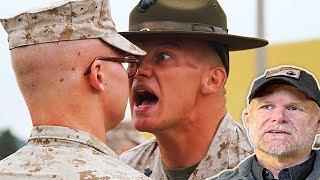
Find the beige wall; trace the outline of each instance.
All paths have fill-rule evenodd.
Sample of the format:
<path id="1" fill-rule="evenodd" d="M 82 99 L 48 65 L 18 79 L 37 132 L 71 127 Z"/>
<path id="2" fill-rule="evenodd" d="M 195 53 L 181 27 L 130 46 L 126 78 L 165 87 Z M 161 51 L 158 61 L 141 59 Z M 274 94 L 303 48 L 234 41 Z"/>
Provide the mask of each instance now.
<path id="1" fill-rule="evenodd" d="M 246 106 L 246 98 L 251 85 L 252 80 L 256 78 L 255 65 L 255 50 L 248 50 L 246 51 L 232 52 L 230 56 L 230 72 L 227 84 L 227 105 L 230 113 L 235 121 L 241 122 L 241 118 L 242 112 Z M 266 63 L 268 69 L 275 66 L 288 64 L 301 67 L 311 72 L 318 78 L 320 78 L 320 39 L 307 41 L 284 44 L 270 45 L 266 49 Z"/>

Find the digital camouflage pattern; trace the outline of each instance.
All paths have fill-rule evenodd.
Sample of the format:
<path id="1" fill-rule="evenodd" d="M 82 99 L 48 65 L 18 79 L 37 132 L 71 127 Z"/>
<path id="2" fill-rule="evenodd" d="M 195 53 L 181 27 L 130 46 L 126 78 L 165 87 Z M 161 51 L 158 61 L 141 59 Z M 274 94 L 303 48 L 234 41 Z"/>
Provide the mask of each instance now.
<path id="1" fill-rule="evenodd" d="M 194 179 L 200 180 L 218 174 L 220 171 L 233 168 L 238 165 L 241 161 L 254 152 L 253 148 L 249 142 L 245 128 L 241 125 L 233 121 L 230 115 L 228 113 L 222 121 L 218 129 L 210 146 L 206 156 L 202 160 L 193 172 L 189 179 L 189 180 Z M 166 180 L 167 178 L 163 169 L 162 164 L 160 152 L 155 137 L 147 142 L 140 145 L 126 152 L 120 156 L 120 159 L 130 166 L 143 173 L 150 174 L 149 178 L 156 179 Z"/>
<path id="2" fill-rule="evenodd" d="M 19 150 L 15 153 L 1 161 L 0 162 L 0 180 L 38 179 L 40 180 L 49 179 L 66 180 L 83 179 L 94 179 L 98 180 L 117 179 L 149 179 L 149 178 L 121 162 L 116 154 L 111 149 L 98 139 L 85 132 L 80 131 L 64 127 L 54 126 L 38 126 L 33 128 L 27 145 Z"/>
<path id="3" fill-rule="evenodd" d="M 138 55 L 145 55 L 146 53 L 142 50 L 116 32 L 114 21 L 111 18 L 111 14 L 110 5 L 108 0 L 68 0 L 53 4 L 50 6 L 25 12 L 8 19 L 1 19 L 1 23 L 8 34 L 9 47 L 10 49 L 18 47 L 43 43 L 72 40 L 76 40 L 96 38 L 100 38 L 109 44 L 131 54 Z"/>

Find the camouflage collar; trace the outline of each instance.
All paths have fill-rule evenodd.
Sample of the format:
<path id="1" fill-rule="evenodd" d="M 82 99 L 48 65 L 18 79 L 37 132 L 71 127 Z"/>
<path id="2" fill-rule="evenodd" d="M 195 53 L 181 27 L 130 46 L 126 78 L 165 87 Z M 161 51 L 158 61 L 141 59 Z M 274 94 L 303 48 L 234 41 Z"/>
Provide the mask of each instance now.
<path id="1" fill-rule="evenodd" d="M 113 151 L 105 144 L 97 138 L 93 136 L 86 132 L 81 131 L 65 127 L 59 126 L 35 126 L 32 130 L 31 135 L 28 141 L 35 141 L 39 143 L 47 144 L 50 143 L 50 139 L 56 141 L 68 141 L 81 144 L 95 149 L 100 152 L 113 157 L 118 158 L 118 154 L 117 156 L 114 151 Z"/>

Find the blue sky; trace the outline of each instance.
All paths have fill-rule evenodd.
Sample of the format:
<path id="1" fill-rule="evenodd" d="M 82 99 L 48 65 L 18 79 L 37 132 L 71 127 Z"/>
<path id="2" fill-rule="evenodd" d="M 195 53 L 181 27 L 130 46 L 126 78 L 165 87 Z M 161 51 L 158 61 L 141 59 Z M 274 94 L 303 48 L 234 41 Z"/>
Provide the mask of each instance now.
<path id="1" fill-rule="evenodd" d="M 320 39 L 320 1 L 316 0 L 308 0 L 304 1 L 292 0 L 269 0 L 265 2 L 265 36 L 270 42 L 270 44 L 284 43 L 312 39 Z M 7 35 L 2 27 L 0 29 L 0 80 L 1 84 L 0 93 L 0 128 L 10 128 L 14 134 L 23 139 L 27 139 L 32 127 L 30 117 L 26 106 L 16 83 L 14 74 L 11 68 L 7 39 Z M 256 0 L 245 0 L 241 1 L 229 0 L 219 0 L 227 15 L 229 32 L 233 34 L 249 36 L 256 36 Z M 10 1 L 0 1 L 0 17 L 2 18 L 11 16 L 28 9 L 52 2 L 56 2 L 56 0 L 10 0 Z M 131 10 L 138 0 L 111 0 L 112 15 L 117 27 L 118 31 L 126 31 L 128 24 L 128 15 Z M 130 118 L 130 114 L 127 110 L 126 117 Z"/>

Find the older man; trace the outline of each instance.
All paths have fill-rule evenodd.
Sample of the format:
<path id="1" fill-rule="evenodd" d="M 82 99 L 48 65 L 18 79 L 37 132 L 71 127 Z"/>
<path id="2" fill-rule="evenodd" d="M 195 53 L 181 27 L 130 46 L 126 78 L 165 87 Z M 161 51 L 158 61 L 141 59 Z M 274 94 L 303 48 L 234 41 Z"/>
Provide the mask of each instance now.
<path id="1" fill-rule="evenodd" d="M 76 1 L 64 1 L 44 8 L 28 11 L 11 18 L 1 20 L 3 26 L 8 33 L 11 52 L 12 65 L 20 88 L 30 112 L 33 128 L 27 145 L 0 162 L 0 179 L 119 179 L 148 179 L 147 177 L 121 162 L 116 154 L 106 145 L 105 132 L 116 126 L 123 119 L 128 96 L 128 76 L 133 77 L 136 73 L 137 66 L 140 61 L 138 56 L 146 54 L 116 32 L 110 13 L 109 0 L 78 0 Z M 120 63 L 131 62 L 127 72 Z"/>
<path id="2" fill-rule="evenodd" d="M 315 135 L 320 131 L 320 93 L 317 82 L 313 75 L 302 69 L 288 66 L 283 66 L 269 70 L 262 76 L 256 79 L 253 84 L 248 97 L 249 106 L 244 112 L 244 121 L 248 130 L 250 138 L 255 148 L 256 154 L 243 161 L 237 168 L 231 171 L 226 171 L 212 179 L 255 179 L 260 180 L 264 179 L 297 180 L 314 180 L 320 178 L 320 150 L 312 150 L 312 145 L 315 139 Z"/>
<path id="3" fill-rule="evenodd" d="M 154 1 L 142 0 L 130 13 L 129 31 L 121 34 L 143 47 L 149 54 L 143 58 L 136 77 L 131 80 L 131 95 L 130 99 L 133 122 L 138 130 L 153 133 L 156 137 L 147 142 L 136 147 L 120 156 L 127 164 L 155 179 L 202 179 L 216 174 L 222 170 L 235 167 L 239 162 L 252 153 L 253 149 L 248 141 L 245 131 L 242 126 L 232 120 L 226 108 L 225 86 L 229 69 L 229 50 L 241 50 L 265 46 L 267 41 L 260 39 L 231 35 L 227 33 L 227 21 L 224 11 L 216 0 L 204 0 L 200 1 L 190 0 L 181 1 L 177 0 L 160 0 Z"/>

